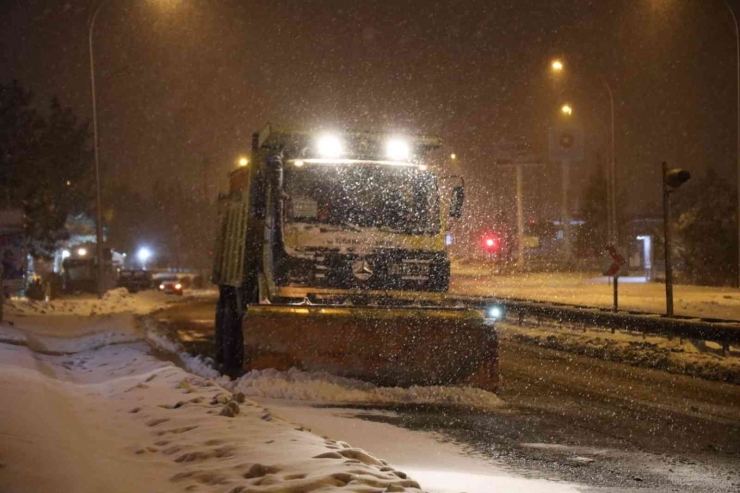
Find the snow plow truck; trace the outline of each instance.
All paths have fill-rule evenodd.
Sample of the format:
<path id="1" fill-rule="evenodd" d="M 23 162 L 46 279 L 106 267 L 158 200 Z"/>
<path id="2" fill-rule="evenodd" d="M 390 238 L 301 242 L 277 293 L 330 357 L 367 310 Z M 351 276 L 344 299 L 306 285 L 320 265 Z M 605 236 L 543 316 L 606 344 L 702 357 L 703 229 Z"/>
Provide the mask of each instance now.
<path id="1" fill-rule="evenodd" d="M 445 296 L 451 277 L 446 241 L 448 222 L 462 215 L 464 187 L 444 185 L 447 179 L 439 175 L 427 157 L 442 147 L 440 139 L 422 136 L 403 136 L 381 132 L 345 132 L 337 134 L 290 129 L 269 124 L 252 136 L 251 155 L 229 174 L 229 192 L 219 196 L 219 215 L 212 281 L 220 288 L 216 314 L 215 361 L 226 374 L 267 368 L 321 371 L 387 386 L 437 385 L 461 384 L 495 391 L 498 381 L 498 339 L 494 328 L 479 311 L 458 307 Z"/>

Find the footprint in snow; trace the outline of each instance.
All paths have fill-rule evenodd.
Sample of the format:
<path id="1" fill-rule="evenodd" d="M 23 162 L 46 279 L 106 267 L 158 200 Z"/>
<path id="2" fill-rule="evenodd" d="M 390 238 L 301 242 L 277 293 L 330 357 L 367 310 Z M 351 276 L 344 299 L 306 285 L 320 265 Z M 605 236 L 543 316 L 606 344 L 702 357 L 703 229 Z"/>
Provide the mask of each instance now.
<path id="1" fill-rule="evenodd" d="M 279 473 L 281 469 L 275 466 L 271 466 L 263 465 L 259 463 L 252 465 L 247 473 L 245 473 L 243 477 L 247 479 L 261 478 L 269 474 L 274 474 Z"/>

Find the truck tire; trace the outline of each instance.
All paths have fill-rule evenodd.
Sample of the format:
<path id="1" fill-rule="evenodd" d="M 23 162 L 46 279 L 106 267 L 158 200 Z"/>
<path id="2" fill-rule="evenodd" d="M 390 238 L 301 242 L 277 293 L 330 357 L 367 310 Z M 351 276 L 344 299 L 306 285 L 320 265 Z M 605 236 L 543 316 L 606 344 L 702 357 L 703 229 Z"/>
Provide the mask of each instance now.
<path id="1" fill-rule="evenodd" d="M 224 301 L 221 328 L 222 326 L 222 337 L 221 341 L 222 349 L 222 361 L 223 373 L 232 376 L 237 376 L 241 373 L 244 357 L 244 350 L 242 330 L 242 318 L 243 312 L 239 306 L 237 298 L 237 293 L 236 289 L 232 288 L 227 290 L 227 295 L 223 297 Z"/>
<path id="2" fill-rule="evenodd" d="M 216 367 L 220 369 L 223 365 L 223 334 L 224 330 L 223 326 L 224 304 L 225 306 L 223 289 L 222 287 L 216 307 L 215 316 L 215 330 L 214 351 L 213 356 Z"/>

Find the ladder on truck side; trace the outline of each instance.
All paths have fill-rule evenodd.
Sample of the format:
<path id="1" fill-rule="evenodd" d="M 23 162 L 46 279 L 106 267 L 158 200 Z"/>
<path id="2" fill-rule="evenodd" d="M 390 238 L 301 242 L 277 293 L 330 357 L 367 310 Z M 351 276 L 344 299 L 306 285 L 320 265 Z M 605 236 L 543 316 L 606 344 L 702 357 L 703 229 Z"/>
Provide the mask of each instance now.
<path id="1" fill-rule="evenodd" d="M 218 203 L 218 212 L 220 224 L 215 252 L 212 282 L 218 285 L 240 286 L 244 278 L 244 270 L 248 212 L 248 203 L 244 191 L 234 191 L 229 194 L 219 196 Z"/>

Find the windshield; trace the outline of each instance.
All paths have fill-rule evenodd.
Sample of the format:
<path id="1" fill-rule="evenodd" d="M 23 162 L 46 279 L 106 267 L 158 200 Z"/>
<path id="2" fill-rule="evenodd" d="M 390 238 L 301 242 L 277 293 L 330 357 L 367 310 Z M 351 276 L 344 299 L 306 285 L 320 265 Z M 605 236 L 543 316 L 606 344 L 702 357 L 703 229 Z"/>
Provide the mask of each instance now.
<path id="1" fill-rule="evenodd" d="M 370 164 L 307 164 L 301 167 L 287 165 L 285 172 L 285 191 L 289 197 L 286 203 L 286 221 L 332 225 L 347 228 L 372 227 L 410 234 L 435 234 L 439 232 L 439 198 L 436 178 L 432 173 L 408 166 L 394 166 Z"/>

